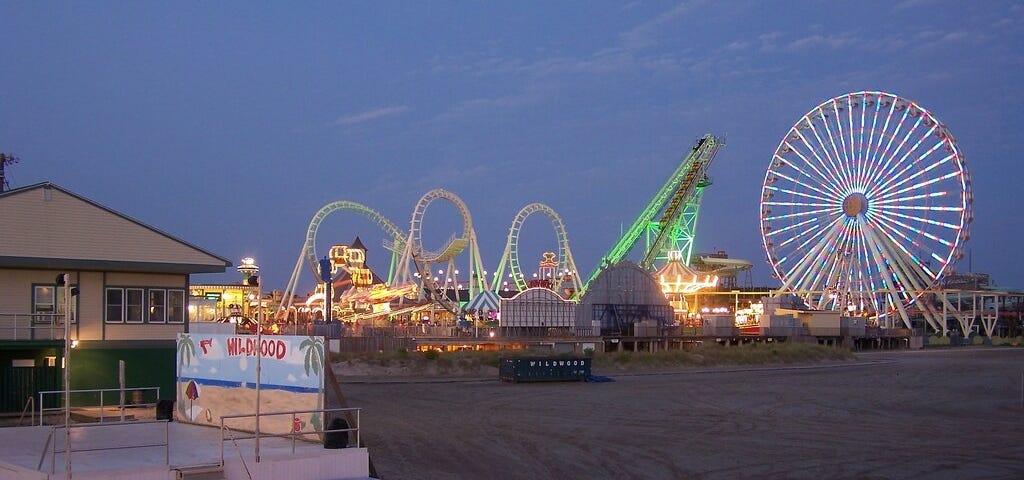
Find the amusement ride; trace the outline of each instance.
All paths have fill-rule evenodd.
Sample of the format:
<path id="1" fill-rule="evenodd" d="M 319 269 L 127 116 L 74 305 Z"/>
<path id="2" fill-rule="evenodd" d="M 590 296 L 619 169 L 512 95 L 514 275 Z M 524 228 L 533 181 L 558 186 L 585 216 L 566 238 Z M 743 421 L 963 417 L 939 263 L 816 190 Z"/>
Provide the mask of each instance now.
<path id="1" fill-rule="evenodd" d="M 761 231 L 768 262 L 782 284 L 781 290 L 799 294 L 810 308 L 840 310 L 891 322 L 895 314 L 908 329 L 911 325 L 908 309 L 914 303 L 933 329 L 945 332 L 945 311 L 955 310 L 943 294 L 939 299 L 940 307 L 921 299 L 926 293 L 936 293 L 942 279 L 962 256 L 972 216 L 972 190 L 964 158 L 951 131 L 929 111 L 913 101 L 886 92 L 860 91 L 832 98 L 811 109 L 793 125 L 778 146 L 765 175 L 760 202 Z"/>

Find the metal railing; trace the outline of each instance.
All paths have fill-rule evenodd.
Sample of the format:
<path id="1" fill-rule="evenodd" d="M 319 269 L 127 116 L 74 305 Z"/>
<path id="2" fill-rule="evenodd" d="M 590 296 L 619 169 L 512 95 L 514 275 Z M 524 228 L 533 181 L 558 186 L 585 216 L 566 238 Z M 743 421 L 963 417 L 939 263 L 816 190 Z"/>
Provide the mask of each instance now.
<path id="1" fill-rule="evenodd" d="M 237 449 L 237 440 L 249 440 L 256 439 L 258 452 L 259 438 L 278 438 L 291 437 L 292 454 L 295 454 L 296 441 L 306 436 L 315 435 L 319 438 L 321 434 L 347 432 L 355 432 L 355 445 L 360 447 L 360 408 L 333 408 L 331 409 L 299 410 L 281 411 L 256 414 L 239 414 L 222 416 L 220 424 L 221 436 L 220 466 L 224 467 L 224 441 L 231 440 Z M 240 419 L 247 418 L 252 419 L 288 415 L 291 420 L 299 414 L 311 414 L 319 412 L 325 423 L 325 428 L 319 430 L 309 431 L 294 430 L 288 433 L 263 433 L 258 428 L 251 432 L 246 430 L 229 427 L 225 422 Z M 338 429 L 332 429 L 326 428 L 327 413 L 338 413 L 347 418 L 348 428 Z M 251 435 L 241 436 L 235 436 L 235 432 L 243 432 Z"/>
<path id="2" fill-rule="evenodd" d="M 68 425 L 69 432 L 66 434 L 70 436 L 70 430 L 100 427 L 134 426 L 159 423 L 164 423 L 164 435 L 163 442 L 157 443 L 135 443 L 128 445 L 109 446 L 61 450 L 57 450 L 56 430 L 65 428 L 65 426 L 52 426 L 41 456 L 37 470 L 41 470 L 46 454 L 49 453 L 51 457 L 50 474 L 55 474 L 56 458 L 58 454 L 66 454 L 70 455 L 76 452 L 112 451 L 141 448 L 164 447 L 165 460 L 164 464 L 169 465 L 170 452 L 169 431 L 170 420 L 150 420 L 148 421 L 116 422 L 100 423 L 78 424 Z M 67 442 L 67 447 L 71 447 L 70 437 Z M 138 440 L 132 439 L 133 443 Z"/>
<path id="3" fill-rule="evenodd" d="M 82 402 L 70 402 L 72 408 L 99 408 L 99 421 L 103 422 L 106 418 L 105 414 L 107 408 L 115 408 L 119 417 L 123 417 L 124 407 L 129 406 L 136 407 L 140 406 L 149 407 L 155 406 L 160 398 L 160 387 L 131 387 L 133 388 L 97 389 L 71 390 L 67 392 L 73 401 L 75 395 L 81 396 L 90 394 L 94 395 L 98 394 L 98 403 Z M 40 391 L 38 404 L 39 418 L 39 426 L 43 425 L 46 412 L 64 412 L 63 401 L 59 404 L 63 406 L 46 408 L 46 396 L 56 396 L 63 400 L 64 390 L 56 391 Z M 117 393 L 118 397 L 116 401 L 108 403 L 104 394 L 108 393 Z M 131 403 L 125 404 L 120 397 L 122 392 L 133 396 Z M 152 402 L 145 401 L 147 396 L 145 392 L 156 392 Z M 141 392 L 137 394 L 133 392 Z"/>
<path id="4" fill-rule="evenodd" d="M 59 340 L 64 338 L 63 314 L 25 313 L 0 313 L 0 340 Z"/>

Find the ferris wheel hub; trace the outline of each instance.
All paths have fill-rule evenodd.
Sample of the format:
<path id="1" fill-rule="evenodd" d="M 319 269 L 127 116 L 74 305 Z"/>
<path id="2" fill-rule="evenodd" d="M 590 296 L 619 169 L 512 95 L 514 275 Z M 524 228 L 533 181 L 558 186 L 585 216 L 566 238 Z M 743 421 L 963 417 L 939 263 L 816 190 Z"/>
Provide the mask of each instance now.
<path id="1" fill-rule="evenodd" d="M 863 193 L 855 192 L 846 197 L 843 202 L 843 211 L 846 216 L 851 218 L 855 218 L 860 215 L 862 215 L 867 211 L 868 203 L 867 197 Z"/>

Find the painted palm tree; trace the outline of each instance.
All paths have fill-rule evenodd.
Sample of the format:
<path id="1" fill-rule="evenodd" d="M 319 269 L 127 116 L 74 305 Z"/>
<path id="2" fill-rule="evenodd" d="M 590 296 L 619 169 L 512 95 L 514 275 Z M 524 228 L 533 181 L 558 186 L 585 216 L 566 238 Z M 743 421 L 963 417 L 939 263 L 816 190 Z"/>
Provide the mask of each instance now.
<path id="1" fill-rule="evenodd" d="M 310 376 L 314 375 L 321 376 L 321 370 L 324 366 L 324 342 L 323 337 L 314 337 L 312 336 L 300 343 L 300 350 L 304 351 L 304 366 L 306 375 Z M 318 398 L 317 412 L 313 413 L 310 419 L 310 423 L 316 431 L 321 431 L 322 427 L 322 421 L 319 410 L 322 409 L 323 395 Z"/>
<path id="2" fill-rule="evenodd" d="M 324 342 L 322 337 L 315 337 L 311 336 L 300 343 L 300 350 L 304 351 L 304 368 L 307 376 L 311 376 L 315 375 L 319 376 L 324 365 Z"/>
<path id="3" fill-rule="evenodd" d="M 191 366 L 191 361 L 195 356 L 195 345 L 189 334 L 181 334 L 178 343 L 179 365 Z"/>

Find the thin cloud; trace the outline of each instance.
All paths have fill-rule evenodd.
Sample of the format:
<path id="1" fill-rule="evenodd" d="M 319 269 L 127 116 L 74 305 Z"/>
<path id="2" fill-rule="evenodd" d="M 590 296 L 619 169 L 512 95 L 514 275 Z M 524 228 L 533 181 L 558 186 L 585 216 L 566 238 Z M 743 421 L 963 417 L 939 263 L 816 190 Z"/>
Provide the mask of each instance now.
<path id="1" fill-rule="evenodd" d="M 698 8 L 704 2 L 696 1 L 682 3 L 668 11 L 621 34 L 621 48 L 628 51 L 631 51 L 651 46 L 657 44 L 657 39 L 666 25 Z"/>
<path id="2" fill-rule="evenodd" d="M 380 108 L 359 113 L 343 116 L 329 123 L 328 126 L 349 126 L 372 121 L 385 117 L 404 113 L 409 110 L 408 106 L 402 105 L 400 106 L 393 106 Z"/>

